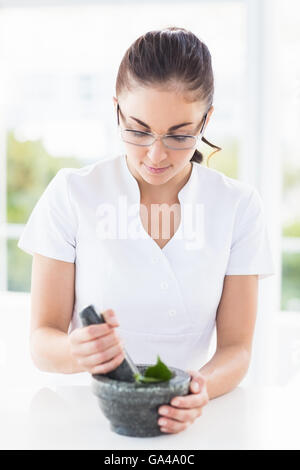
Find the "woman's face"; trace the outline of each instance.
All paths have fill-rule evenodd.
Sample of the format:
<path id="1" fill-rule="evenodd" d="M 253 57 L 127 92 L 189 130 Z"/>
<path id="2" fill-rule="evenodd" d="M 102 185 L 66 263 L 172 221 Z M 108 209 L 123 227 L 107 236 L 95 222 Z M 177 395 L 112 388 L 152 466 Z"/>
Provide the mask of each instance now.
<path id="1" fill-rule="evenodd" d="M 202 127 L 204 115 L 206 111 L 205 106 L 199 101 L 190 102 L 186 101 L 181 93 L 174 91 L 167 91 L 149 87 L 138 87 L 133 91 L 129 91 L 120 95 L 118 100 L 114 98 L 115 109 L 119 101 L 120 113 L 119 111 L 120 125 L 123 129 L 129 129 L 160 134 L 198 135 Z M 166 147 L 161 140 L 156 140 L 151 146 L 143 147 L 124 142 L 128 166 L 138 180 L 156 186 L 165 184 L 173 179 L 179 182 L 181 178 L 190 168 L 190 161 L 196 148 L 184 150 L 174 150 Z M 152 173 L 149 167 L 157 169 L 166 168 L 162 173 Z M 206 126 L 214 108 L 212 106 L 207 115 Z M 183 123 L 177 130 L 170 132 L 170 128 Z M 144 125 L 137 121 L 143 121 Z"/>

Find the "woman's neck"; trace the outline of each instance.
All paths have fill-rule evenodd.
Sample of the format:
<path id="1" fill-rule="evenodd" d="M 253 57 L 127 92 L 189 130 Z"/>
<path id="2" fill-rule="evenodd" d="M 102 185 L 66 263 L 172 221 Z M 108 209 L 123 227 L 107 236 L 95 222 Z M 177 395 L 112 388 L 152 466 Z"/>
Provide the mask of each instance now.
<path id="1" fill-rule="evenodd" d="M 172 203 L 178 200 L 178 193 L 188 181 L 191 175 L 192 169 L 192 164 L 191 162 L 185 167 L 181 173 L 165 183 L 159 186 L 155 186 L 148 183 L 135 171 L 131 167 L 126 157 L 128 167 L 131 173 L 138 183 L 141 195 L 141 199 L 144 202 L 148 202 L 160 204 L 164 203 Z"/>

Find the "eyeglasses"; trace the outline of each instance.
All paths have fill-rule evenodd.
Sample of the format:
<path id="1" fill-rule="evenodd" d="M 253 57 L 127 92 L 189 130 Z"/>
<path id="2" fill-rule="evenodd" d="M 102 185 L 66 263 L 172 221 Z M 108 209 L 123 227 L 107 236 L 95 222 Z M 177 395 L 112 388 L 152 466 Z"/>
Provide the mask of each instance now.
<path id="1" fill-rule="evenodd" d="M 207 112 L 204 116 L 204 121 L 201 127 L 200 133 L 196 136 L 192 135 L 174 134 L 169 134 L 161 135 L 147 132 L 128 129 L 124 129 L 120 128 L 121 137 L 124 142 L 143 147 L 150 146 L 157 140 L 162 140 L 163 143 L 167 148 L 175 150 L 184 150 L 191 149 L 195 147 L 199 138 L 202 137 L 203 132 L 205 124 L 207 117 Z M 118 103 L 117 108 L 117 113 L 118 127 L 120 123 L 119 120 L 119 112 L 122 113 Z"/>

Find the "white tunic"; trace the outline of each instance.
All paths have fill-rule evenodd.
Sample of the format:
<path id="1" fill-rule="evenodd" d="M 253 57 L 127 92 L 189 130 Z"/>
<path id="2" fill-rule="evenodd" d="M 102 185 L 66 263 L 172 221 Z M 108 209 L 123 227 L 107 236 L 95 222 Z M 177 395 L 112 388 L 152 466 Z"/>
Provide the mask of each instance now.
<path id="1" fill-rule="evenodd" d="M 93 304 L 97 312 L 113 308 L 120 323 L 119 332 L 124 341 L 126 349 L 136 363 L 154 363 L 158 354 L 167 365 L 187 369 L 199 369 L 207 360 L 207 354 L 215 323 L 216 313 L 221 296 L 225 275 L 237 275 L 258 274 L 260 279 L 274 273 L 273 261 L 270 251 L 262 201 L 256 189 L 250 185 L 228 177 L 217 171 L 193 162 L 191 177 L 178 194 L 181 205 L 181 220 L 179 228 L 171 240 L 161 249 L 145 230 L 139 216 L 140 192 L 137 181 L 129 171 L 125 155 L 118 155 L 78 169 L 62 168 L 51 181 L 33 209 L 18 243 L 18 247 L 31 254 L 35 252 L 51 258 L 74 263 L 76 268 L 75 303 L 69 332 L 81 325 L 78 314 L 86 305 Z"/>

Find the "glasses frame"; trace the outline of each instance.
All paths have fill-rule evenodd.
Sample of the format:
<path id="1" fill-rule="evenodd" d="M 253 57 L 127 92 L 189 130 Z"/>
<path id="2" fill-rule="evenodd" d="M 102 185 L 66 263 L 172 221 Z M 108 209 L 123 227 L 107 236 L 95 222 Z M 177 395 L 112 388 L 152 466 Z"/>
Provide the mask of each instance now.
<path id="1" fill-rule="evenodd" d="M 144 147 L 149 147 L 153 145 L 157 140 L 161 140 L 163 142 L 164 146 L 170 149 L 175 150 L 188 150 L 196 147 L 199 138 L 203 136 L 203 132 L 205 125 L 208 113 L 206 113 L 202 119 L 204 119 L 199 135 L 180 134 L 176 134 L 177 135 L 183 137 L 193 137 L 196 143 L 191 147 L 183 149 L 175 148 L 165 143 L 163 139 L 166 137 L 174 137 L 175 134 L 160 134 L 152 133 L 145 131 L 137 131 L 133 129 L 126 129 L 128 128 L 123 129 L 120 127 L 119 112 L 121 112 L 120 107 L 118 102 L 117 107 L 117 120 L 118 126 L 120 130 L 121 137 L 124 142 L 129 143 L 133 145 Z M 122 131 L 140 132 L 149 136 L 153 137 L 153 142 L 150 144 L 141 144 L 129 142 L 125 140 L 122 135 Z"/>

